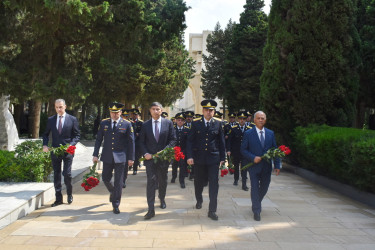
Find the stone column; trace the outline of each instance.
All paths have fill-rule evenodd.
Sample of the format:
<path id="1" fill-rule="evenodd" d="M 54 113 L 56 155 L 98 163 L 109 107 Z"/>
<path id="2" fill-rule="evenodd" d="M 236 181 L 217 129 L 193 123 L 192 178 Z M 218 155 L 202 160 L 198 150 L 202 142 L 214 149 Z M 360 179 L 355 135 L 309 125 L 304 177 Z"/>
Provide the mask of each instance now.
<path id="1" fill-rule="evenodd" d="M 17 144 L 19 140 L 17 128 L 14 121 L 13 117 L 9 110 L 10 98 L 10 96 L 8 96 L 2 95 L 0 99 L 0 149 L 3 150 L 8 150 L 10 151 L 15 150 L 14 149 Z"/>

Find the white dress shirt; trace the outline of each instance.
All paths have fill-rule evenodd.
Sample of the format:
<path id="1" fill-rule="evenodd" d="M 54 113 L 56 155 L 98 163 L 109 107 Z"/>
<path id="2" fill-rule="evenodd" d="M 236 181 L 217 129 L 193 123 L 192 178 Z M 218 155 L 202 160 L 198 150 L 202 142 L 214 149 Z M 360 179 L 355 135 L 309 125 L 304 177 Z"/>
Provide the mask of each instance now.
<path id="1" fill-rule="evenodd" d="M 62 116 L 61 121 L 62 125 L 62 129 L 64 127 L 65 117 L 66 117 L 66 113 L 65 112 Z M 61 115 L 57 114 L 57 118 L 56 127 L 58 130 L 59 124 L 60 116 Z"/>
<path id="2" fill-rule="evenodd" d="M 159 134 L 160 136 L 161 128 L 161 117 L 159 117 L 158 121 L 157 119 L 158 123 Z M 154 136 L 155 136 L 155 121 L 157 120 L 152 119 L 152 128 Z"/>
<path id="3" fill-rule="evenodd" d="M 116 121 L 116 125 L 117 127 L 120 119 L 120 118 L 116 120 L 111 119 L 111 126 L 113 130 L 113 124 L 114 126 L 113 122 Z"/>
<path id="4" fill-rule="evenodd" d="M 261 130 L 256 127 L 255 126 L 260 142 L 261 140 L 261 135 L 260 131 L 263 131 L 263 136 L 265 140 L 265 129 L 264 128 Z"/>

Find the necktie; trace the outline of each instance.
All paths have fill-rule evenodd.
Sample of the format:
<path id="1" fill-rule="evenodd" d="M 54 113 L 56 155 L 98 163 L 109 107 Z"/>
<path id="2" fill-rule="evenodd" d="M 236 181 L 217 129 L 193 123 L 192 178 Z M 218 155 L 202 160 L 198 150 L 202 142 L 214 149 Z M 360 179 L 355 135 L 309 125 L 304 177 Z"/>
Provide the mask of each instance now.
<path id="1" fill-rule="evenodd" d="M 59 134 L 61 134 L 62 130 L 62 116 L 59 116 L 59 120 L 58 129 Z"/>
<path id="2" fill-rule="evenodd" d="M 116 129 L 116 123 L 118 122 L 114 121 L 113 124 L 113 131 L 117 130 Z"/>
<path id="3" fill-rule="evenodd" d="M 264 148 L 265 139 L 264 138 L 264 134 L 263 136 L 264 131 L 260 131 L 260 140 L 262 148 Z"/>
<path id="4" fill-rule="evenodd" d="M 158 143 L 159 138 L 159 134 L 158 121 L 155 121 L 155 138 Z"/>
<path id="5" fill-rule="evenodd" d="M 207 130 L 209 129 L 210 125 L 210 123 L 208 122 L 206 122 L 206 126 Z"/>
<path id="6" fill-rule="evenodd" d="M 241 127 L 241 131 L 244 132 L 244 127 Z"/>

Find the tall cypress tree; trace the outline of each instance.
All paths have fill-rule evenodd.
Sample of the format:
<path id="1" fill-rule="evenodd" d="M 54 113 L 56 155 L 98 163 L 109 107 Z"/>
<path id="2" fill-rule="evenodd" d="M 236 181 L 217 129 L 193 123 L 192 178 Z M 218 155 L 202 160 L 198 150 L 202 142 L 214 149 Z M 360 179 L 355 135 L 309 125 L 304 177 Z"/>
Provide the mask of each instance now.
<path id="1" fill-rule="evenodd" d="M 284 139 L 288 140 L 290 131 L 297 125 L 306 125 L 310 123 L 325 124 L 340 126 L 351 126 L 355 115 L 355 106 L 358 90 L 358 67 L 359 63 L 358 50 L 358 33 L 354 26 L 355 3 L 351 0 L 334 0 L 330 1 L 320 0 L 313 1 L 293 0 L 273 1 L 269 17 L 269 30 L 267 44 L 264 50 L 264 69 L 261 79 L 260 101 L 265 111 L 271 117 L 269 121 L 271 126 L 282 134 Z"/>
<path id="2" fill-rule="evenodd" d="M 268 25 L 267 20 L 267 16 L 262 10 L 264 4 L 264 0 L 247 0 L 243 12 L 240 17 L 240 23 L 234 26 L 233 39 L 229 50 L 226 56 L 226 70 L 224 79 L 225 91 L 225 96 L 228 101 L 229 110 L 237 110 L 243 108 L 251 110 L 259 107 L 260 78 L 263 68 L 262 52 L 266 42 Z"/>

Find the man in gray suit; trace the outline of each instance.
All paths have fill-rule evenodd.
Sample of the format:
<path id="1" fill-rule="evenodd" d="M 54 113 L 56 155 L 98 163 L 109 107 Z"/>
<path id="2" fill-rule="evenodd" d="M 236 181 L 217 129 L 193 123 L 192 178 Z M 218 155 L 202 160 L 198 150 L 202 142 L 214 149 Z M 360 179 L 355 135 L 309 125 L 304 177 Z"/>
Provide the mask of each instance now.
<path id="1" fill-rule="evenodd" d="M 122 193 L 122 186 L 124 175 L 124 169 L 127 161 L 128 165 L 132 166 L 134 162 L 134 153 L 135 149 L 134 138 L 134 132 L 131 123 L 121 118 L 121 110 L 124 105 L 120 103 L 111 103 L 109 107 L 111 118 L 104 119 L 100 124 L 100 125 L 96 139 L 93 157 L 93 163 L 98 161 L 99 150 L 104 138 L 104 143 L 100 161 L 101 160 L 103 163 L 103 167 L 102 178 L 105 185 L 110 193 L 110 203 L 112 201 L 113 211 L 116 215 L 120 213 L 119 207 Z M 114 184 L 111 183 L 112 175 L 114 169 Z"/>
<path id="2" fill-rule="evenodd" d="M 147 182 L 147 193 L 148 211 L 144 218 L 146 219 L 150 219 L 155 216 L 154 204 L 155 202 L 155 192 L 157 185 L 159 190 L 160 208 L 164 209 L 166 208 L 165 197 L 166 193 L 168 168 L 170 161 L 159 161 L 155 164 L 152 158 L 153 155 L 169 147 L 174 147 L 176 143 L 176 137 L 175 130 L 171 121 L 161 117 L 162 111 L 162 104 L 155 102 L 150 105 L 150 111 L 152 118 L 144 123 L 141 130 L 139 138 L 139 144 L 141 152 L 145 159 L 144 164 L 146 166 Z"/>

